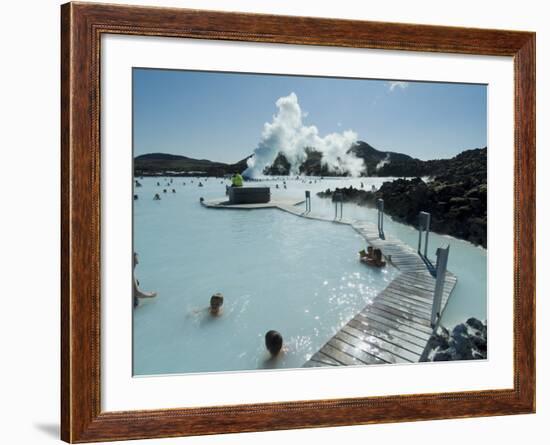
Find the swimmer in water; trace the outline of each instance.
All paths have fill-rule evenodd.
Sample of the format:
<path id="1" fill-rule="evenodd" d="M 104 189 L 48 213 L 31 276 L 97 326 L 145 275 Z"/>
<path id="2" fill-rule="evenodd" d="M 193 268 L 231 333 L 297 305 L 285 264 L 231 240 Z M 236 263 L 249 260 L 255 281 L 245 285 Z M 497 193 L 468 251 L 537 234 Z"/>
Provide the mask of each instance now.
<path id="1" fill-rule="evenodd" d="M 161 200 L 161 199 L 158 193 L 156 195 L 155 193 L 153 200 Z"/>
<path id="2" fill-rule="evenodd" d="M 211 296 L 209 306 L 205 307 L 192 309 L 188 312 L 187 317 L 198 317 L 205 321 L 211 317 L 203 318 L 203 316 L 208 315 L 212 317 L 216 317 L 221 316 L 223 311 L 222 308 L 224 300 L 223 294 L 218 292 Z"/>
<path id="3" fill-rule="evenodd" d="M 271 330 L 266 333 L 265 338 L 265 344 L 267 349 L 270 353 L 272 357 L 277 356 L 280 352 L 282 348 L 283 344 L 283 339 L 280 333 L 274 330 Z"/>
<path id="4" fill-rule="evenodd" d="M 138 263 L 139 265 L 138 255 L 134 251 L 133 258 L 133 267 L 134 271 L 133 276 L 133 301 L 134 307 L 139 306 L 139 298 L 153 298 L 157 296 L 157 292 L 144 292 L 139 289 L 139 282 L 135 276 L 135 268 Z"/>
<path id="5" fill-rule="evenodd" d="M 224 298 L 222 294 L 220 293 L 216 293 L 211 297 L 210 301 L 210 305 L 209 310 L 211 315 L 216 316 L 217 316 L 221 315 Z"/>

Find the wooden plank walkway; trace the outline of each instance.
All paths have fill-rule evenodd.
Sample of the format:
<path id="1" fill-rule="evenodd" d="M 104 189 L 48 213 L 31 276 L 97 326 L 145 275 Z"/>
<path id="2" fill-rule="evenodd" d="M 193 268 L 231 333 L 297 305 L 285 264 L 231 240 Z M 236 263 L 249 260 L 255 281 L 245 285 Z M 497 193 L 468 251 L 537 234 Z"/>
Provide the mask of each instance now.
<path id="1" fill-rule="evenodd" d="M 277 208 L 300 217 L 348 225 L 358 232 L 368 244 L 381 249 L 387 261 L 391 262 L 401 273 L 364 308 L 343 326 L 336 334 L 302 366 L 307 367 L 381 364 L 388 363 L 411 363 L 420 361 L 433 330 L 430 322 L 435 280 L 428 271 L 424 262 L 413 248 L 394 237 L 386 235 L 385 239 L 380 239 L 377 227 L 369 222 L 353 219 L 332 219 L 311 215 L 295 205 L 301 202 L 274 201 L 264 204 L 229 205 L 221 200 L 201 203 L 212 208 L 234 208 L 238 209 Z M 442 314 L 457 283 L 457 277 L 447 270 L 443 293 L 441 310 Z"/>
<path id="2" fill-rule="evenodd" d="M 304 364 L 305 367 L 376 364 L 387 363 L 411 363 L 420 361 L 433 330 L 430 325 L 431 305 L 435 281 L 429 274 L 421 272 L 404 272 L 399 275 L 362 310 L 342 327 L 329 341 Z M 442 308 L 446 305 L 456 282 L 456 277 L 448 272 L 446 276 L 446 285 L 444 289 Z"/>

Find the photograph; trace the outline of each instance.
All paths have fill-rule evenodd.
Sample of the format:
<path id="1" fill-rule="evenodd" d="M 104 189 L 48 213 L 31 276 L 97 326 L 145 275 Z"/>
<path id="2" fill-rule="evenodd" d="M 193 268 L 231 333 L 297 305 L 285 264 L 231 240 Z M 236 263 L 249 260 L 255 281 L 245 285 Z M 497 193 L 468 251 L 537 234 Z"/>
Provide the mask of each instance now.
<path id="1" fill-rule="evenodd" d="M 134 377 L 178 374 L 270 370 L 350 366 L 410 365 L 423 362 L 487 360 L 491 352 L 487 350 L 487 84 L 435 82 L 410 79 L 345 78 L 281 74 L 185 70 L 133 67 L 132 71 L 133 219 L 133 296 L 132 368 Z"/>
<path id="2" fill-rule="evenodd" d="M 44 156 L 35 179 L 52 170 L 59 206 L 36 188 L 36 181 L 21 181 L 21 163 L 10 163 L 10 198 L 16 200 L 15 225 L 34 220 L 44 206 L 57 211 L 59 274 L 45 273 L 52 259 L 38 261 L 36 271 L 59 286 L 60 302 L 53 313 L 37 311 L 36 327 L 47 318 L 57 321 L 47 344 L 60 343 L 58 354 L 41 347 L 36 358 L 18 341 L 13 346 L 43 364 L 42 355 L 56 359 L 59 411 L 59 437 L 69 443 L 209 436 L 235 438 L 272 436 L 321 433 L 314 442 L 335 442 L 347 426 L 383 441 L 390 430 L 401 430 L 400 438 L 448 437 L 460 444 L 471 439 L 472 428 L 449 429 L 448 419 L 477 428 L 476 436 L 498 434 L 516 442 L 537 416 L 537 313 L 537 275 L 536 120 L 536 80 L 545 28 L 540 20 L 518 20 L 517 9 L 476 6 L 444 15 L 438 7 L 395 8 L 345 11 L 342 5 L 284 8 L 280 2 L 259 9 L 214 5 L 111 4 L 84 1 L 64 3 L 55 14 L 57 33 L 56 58 L 43 51 L 28 51 L 37 67 L 45 56 L 60 88 L 39 88 L 57 101 L 39 114 L 37 131 L 17 127 L 14 137 Z M 52 157 L 43 142 L 29 145 L 26 138 L 48 133 L 59 133 L 60 161 L 48 169 Z M 28 229 L 23 237 L 10 236 L 16 250 L 37 232 Z M 27 182 L 36 201 L 31 206 L 17 187 Z M 34 89 L 36 70 L 27 69 L 24 84 Z M 30 266 L 27 260 L 17 284 L 29 282 Z M 44 227 L 44 241 L 53 242 L 51 227 Z M 26 115 L 34 109 L 18 96 Z M 32 293 L 43 303 L 44 292 Z"/>

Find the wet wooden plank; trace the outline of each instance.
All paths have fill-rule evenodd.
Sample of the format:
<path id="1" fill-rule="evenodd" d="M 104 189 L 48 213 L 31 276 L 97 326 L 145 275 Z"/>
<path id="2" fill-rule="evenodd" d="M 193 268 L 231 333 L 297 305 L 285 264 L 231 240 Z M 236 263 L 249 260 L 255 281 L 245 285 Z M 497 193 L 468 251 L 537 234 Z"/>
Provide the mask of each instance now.
<path id="1" fill-rule="evenodd" d="M 312 361 L 321 366 L 338 366 L 341 364 L 322 353 L 322 351 L 318 351 L 309 359 L 307 363 Z"/>
<path id="2" fill-rule="evenodd" d="M 362 331 L 346 325 L 337 335 L 336 338 L 352 341 L 355 339 L 359 340 L 361 345 L 366 344 L 370 345 L 372 354 L 378 356 L 378 352 L 374 352 L 376 348 L 384 353 L 385 357 L 379 356 L 391 362 L 391 359 L 387 357 L 387 354 L 394 355 L 399 357 L 406 361 L 412 362 L 416 362 L 419 360 L 421 353 L 416 353 L 405 348 L 401 347 L 399 343 L 393 343 L 374 335 L 368 331 Z"/>
<path id="3" fill-rule="evenodd" d="M 388 286 L 385 291 L 387 293 L 391 293 L 397 296 L 409 297 L 412 301 L 413 300 L 419 304 L 425 304 L 430 305 L 434 297 L 428 297 L 417 293 L 412 289 L 407 288 L 394 280 Z"/>
<path id="4" fill-rule="evenodd" d="M 435 284 L 436 280 L 433 278 L 431 282 L 427 281 L 421 281 L 414 279 L 410 279 L 407 274 L 403 273 L 398 281 L 401 285 L 433 293 L 435 288 Z M 445 280 L 444 285 L 444 290 L 451 291 L 455 284 L 455 282 Z"/>
<path id="5" fill-rule="evenodd" d="M 385 325 L 392 329 L 403 332 L 418 338 L 420 341 L 427 342 L 431 334 L 428 334 L 424 331 L 418 330 L 416 326 L 408 324 L 407 322 L 402 322 L 386 312 L 380 312 L 374 308 L 366 313 L 360 313 L 356 315 L 356 319 L 361 320 L 373 320 Z"/>
<path id="6" fill-rule="evenodd" d="M 345 340 L 345 336 L 340 332 L 331 339 L 327 345 L 340 350 L 362 364 L 383 364 L 392 363 L 394 359 L 391 354 L 387 354 L 374 346 L 368 345 L 362 342 L 348 341 Z"/>
<path id="7" fill-rule="evenodd" d="M 324 354 L 328 356 L 342 365 L 351 366 L 365 365 L 372 364 L 380 364 L 381 362 L 375 357 L 370 357 L 370 359 L 364 361 L 360 360 L 354 356 L 353 352 L 353 348 L 345 344 L 341 344 L 333 338 L 328 343 L 323 346 L 322 351 Z"/>
<path id="8" fill-rule="evenodd" d="M 411 314 L 406 311 L 404 311 L 390 307 L 378 302 L 375 300 L 372 304 L 369 309 L 375 309 L 379 311 L 383 311 L 388 313 L 397 318 L 398 322 L 404 323 L 405 321 L 414 326 L 419 330 L 424 332 L 430 335 L 432 331 L 429 320 L 423 318 L 417 317 Z"/>
<path id="9" fill-rule="evenodd" d="M 433 300 L 433 291 L 429 291 L 421 289 L 417 287 L 412 286 L 408 286 L 396 280 L 395 280 L 390 283 L 391 289 L 402 292 L 407 295 L 414 296 L 414 297 L 423 299 L 431 303 Z"/>
<path id="10" fill-rule="evenodd" d="M 397 308 L 402 310 L 409 311 L 413 314 L 417 316 L 430 318 L 431 314 L 431 310 L 425 307 L 421 307 L 410 303 L 402 299 L 397 299 L 388 294 L 384 294 L 384 295 L 377 298 L 377 301 L 384 303 L 386 305 Z"/>
<path id="11" fill-rule="evenodd" d="M 362 332 L 369 333 L 397 345 L 400 345 L 404 348 L 412 352 L 421 354 L 425 348 L 425 341 L 401 331 L 393 329 L 386 325 L 381 324 L 369 319 L 365 319 L 361 320 L 357 319 L 353 319 L 343 328 L 352 328 Z"/>
<path id="12" fill-rule="evenodd" d="M 431 303 L 413 297 L 399 292 L 393 289 L 386 289 L 384 296 L 385 297 L 400 301 L 404 303 L 409 304 L 420 309 L 431 311 Z"/>

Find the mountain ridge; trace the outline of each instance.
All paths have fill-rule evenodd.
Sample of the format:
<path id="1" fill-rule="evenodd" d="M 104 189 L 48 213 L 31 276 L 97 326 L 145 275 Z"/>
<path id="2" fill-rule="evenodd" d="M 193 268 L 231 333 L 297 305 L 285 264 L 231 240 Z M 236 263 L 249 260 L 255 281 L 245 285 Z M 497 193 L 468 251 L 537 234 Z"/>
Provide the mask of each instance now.
<path id="1" fill-rule="evenodd" d="M 209 159 L 197 159 L 181 155 L 156 152 L 139 155 L 134 158 L 134 176 L 153 176 L 164 175 L 185 176 L 189 175 L 198 176 L 222 176 L 244 171 L 247 167 L 246 161 L 251 155 L 233 164 L 207 160 Z"/>
<path id="2" fill-rule="evenodd" d="M 431 176 L 443 174 L 452 164 L 460 161 L 461 157 L 467 157 L 469 152 L 482 149 L 466 150 L 452 158 L 445 159 L 421 160 L 400 152 L 378 150 L 366 142 L 358 141 L 347 150 L 364 161 L 366 169 L 361 176 L 398 177 L 418 177 Z M 134 176 L 156 176 L 161 175 L 192 176 L 220 176 L 229 175 L 237 172 L 242 173 L 247 167 L 247 160 L 254 155 L 252 154 L 235 163 L 229 163 L 193 158 L 187 156 L 157 152 L 137 155 L 134 159 Z M 308 176 L 346 176 L 346 173 L 330 171 L 322 161 L 322 153 L 312 148 L 306 149 L 307 158 L 299 167 L 299 173 Z M 283 154 L 279 153 L 273 163 L 264 170 L 265 175 L 289 175 L 291 169 L 288 161 Z"/>

